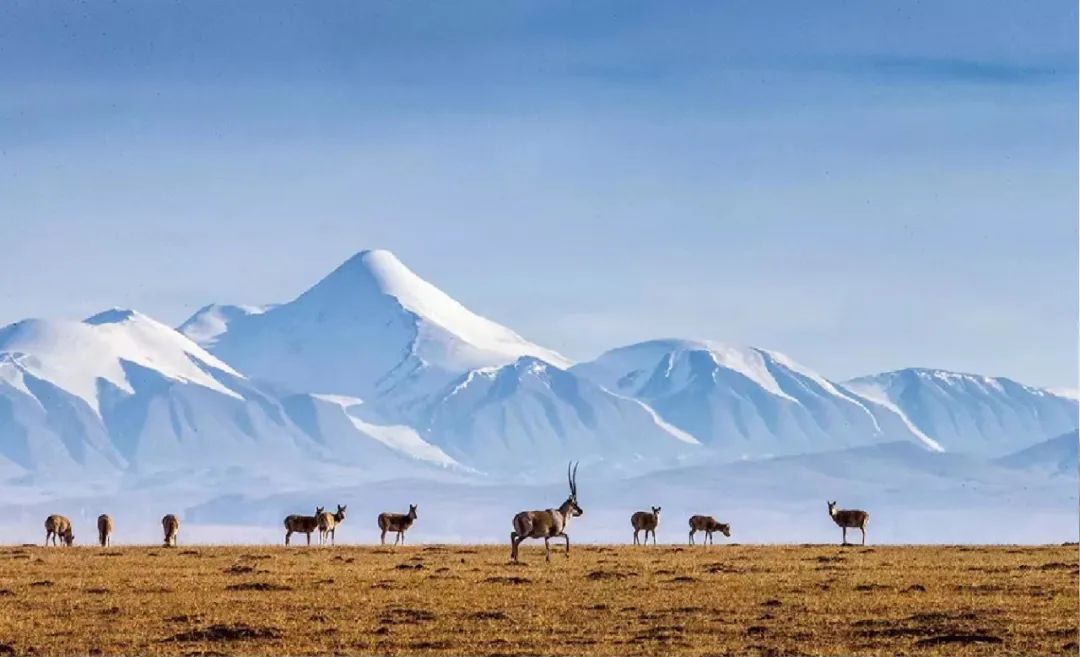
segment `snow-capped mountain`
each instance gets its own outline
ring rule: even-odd
[[[562,367],[569,363],[560,354],[529,342],[507,328],[474,313],[408,269],[389,251],[374,250],[358,253],[296,299],[259,313],[235,315],[204,344],[216,355],[248,375],[299,392],[324,393],[359,397],[392,412],[396,405],[389,399],[411,399],[433,391],[472,369],[504,365],[522,356],[533,356]]]
[[[302,394],[281,400],[171,328],[132,310],[110,310],[81,321],[26,320],[0,330],[0,475],[73,473],[87,479],[165,471],[222,470],[235,467],[299,472],[321,464],[346,466],[360,470],[395,468],[397,473],[416,473],[419,463],[442,467],[456,464],[431,445],[425,454],[401,445],[392,445],[374,435],[388,428],[355,422],[340,404]]]
[[[181,333],[193,341],[205,347],[213,344],[218,336],[226,331],[230,323],[240,318],[264,313],[274,306],[259,306],[216,304],[210,304],[201,308],[176,329]]]
[[[571,371],[619,394],[633,397],[651,406],[664,420],[700,439],[711,451],[727,458],[751,458],[822,451],[899,440],[915,441],[927,449],[939,451],[940,447],[933,439],[910,426],[903,416],[886,406],[858,396],[774,351],[711,342],[670,339],[649,341],[609,351],[593,361],[574,366]]]
[[[858,378],[844,383],[845,387],[857,394],[895,406],[910,422],[942,445],[946,450],[994,456],[1002,455],[1075,429],[1077,425],[1078,402],[1073,399],[1021,384],[1013,380],[929,369],[912,368]]]
[[[571,459],[602,461],[608,466],[626,471],[651,470],[680,463],[680,457],[700,456],[700,443],[693,437],[661,420],[649,407],[639,401],[617,395],[589,381],[535,357],[525,356],[508,365],[469,371],[432,399],[421,416],[426,438],[459,460],[489,471],[509,472],[547,468]]]

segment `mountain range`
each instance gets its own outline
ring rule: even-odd
[[[13,485],[55,486],[57,479],[128,483],[167,473],[216,473],[226,478],[258,477],[302,486],[314,478],[328,483],[412,477],[445,480],[548,478],[577,458],[594,472],[624,478],[656,472],[897,444],[928,454],[956,454],[986,459],[1038,460],[1041,443],[1077,429],[1077,399],[1003,378],[915,368],[834,382],[776,351],[704,340],[660,339],[616,348],[580,364],[468,309],[406,267],[392,253],[377,250],[358,253],[293,300],[265,305],[206,305],[175,330],[134,310],[110,309],[84,320],[25,320],[0,329],[0,480]]]

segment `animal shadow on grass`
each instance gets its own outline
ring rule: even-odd
[[[281,637],[280,631],[271,627],[256,627],[241,623],[235,624],[216,624],[203,628],[190,630],[176,634],[164,640],[166,642],[220,642],[254,640],[273,640]]]
[[[385,610],[380,617],[380,623],[384,625],[408,625],[417,623],[428,622],[435,620],[436,615],[428,610],[405,607],[390,607]]]
[[[289,591],[293,588],[286,585],[264,582],[245,582],[226,586],[225,589],[231,591]]]
[[[524,577],[510,576],[492,576],[484,579],[483,583],[518,585],[527,584],[531,582],[531,580]]]

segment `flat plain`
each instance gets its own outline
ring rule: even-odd
[[[707,547],[574,545],[569,559],[556,551],[545,564],[541,547],[522,547],[523,565],[509,564],[507,546],[428,545],[411,547],[290,547],[240,546],[0,548],[0,654],[281,655],[321,654],[476,655],[906,655],[1077,654],[1078,621],[1078,554],[1076,546],[753,546],[719,545]]]

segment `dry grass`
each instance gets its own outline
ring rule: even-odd
[[[509,565],[507,547],[427,546],[400,548],[201,547],[161,548],[0,548],[0,654],[343,654],[596,655],[651,654],[680,655],[761,654],[960,655],[1077,653],[1077,549],[1073,547],[938,547],[718,546],[709,548],[580,546],[568,560],[558,555],[547,565],[536,547],[523,549],[524,566]]]

